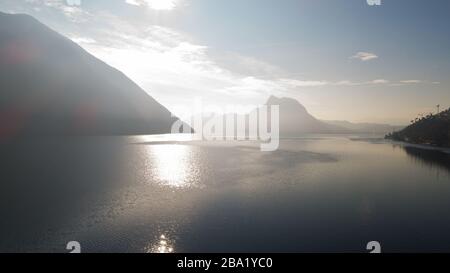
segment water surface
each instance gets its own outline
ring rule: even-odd
[[[130,137],[75,138],[67,139],[38,139],[0,146],[0,161],[2,168],[0,188],[0,252],[65,252],[66,242],[79,240],[83,252],[347,252],[352,251],[365,252],[367,241],[380,241],[383,251],[396,252],[450,251],[450,154],[401,145],[377,139],[348,136],[310,136],[302,138],[282,140],[278,152],[261,152],[258,143],[244,141],[234,142],[195,142],[185,137],[137,136]]]

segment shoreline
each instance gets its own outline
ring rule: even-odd
[[[450,154],[450,148],[446,147],[441,147],[433,146],[425,144],[417,144],[404,141],[400,141],[389,139],[385,139],[388,141],[392,143],[393,144],[399,145],[407,147],[412,147],[427,150],[437,151],[445,153]]]

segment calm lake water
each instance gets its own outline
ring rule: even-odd
[[[380,241],[383,252],[397,252],[450,251],[450,154],[400,145],[379,139],[357,138],[350,136],[316,136],[282,140],[278,152],[260,152],[258,143],[246,142],[194,142],[175,136],[137,137],[121,137],[54,139],[38,139],[0,145],[0,220],[0,252],[67,252],[66,245],[69,241],[80,241],[83,252],[365,252],[368,241]]]

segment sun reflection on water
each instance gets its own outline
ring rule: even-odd
[[[164,234],[159,237],[158,241],[149,247],[147,248],[146,252],[149,253],[173,253],[174,251],[173,244]]]
[[[194,186],[198,183],[198,177],[199,175],[198,166],[196,166],[195,157],[192,147],[188,145],[170,144],[165,144],[161,145],[152,145],[150,151],[150,156],[152,160],[152,175],[155,180],[164,185],[176,188],[186,188]]]

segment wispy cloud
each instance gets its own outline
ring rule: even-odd
[[[400,83],[407,84],[413,84],[422,83],[422,81],[420,80],[404,80],[400,81]]]
[[[401,86],[417,84],[430,84],[437,85],[441,83],[436,81],[417,80],[415,80],[415,79],[413,80],[403,80],[396,83],[393,83],[389,86]]]
[[[96,43],[96,40],[92,39],[93,38],[79,37],[69,37],[72,41],[78,44],[92,44]]]
[[[354,59],[358,59],[362,61],[368,61],[373,60],[378,58],[378,56],[376,54],[368,52],[359,52],[349,58]]]
[[[209,48],[190,41],[190,38],[185,36],[170,28],[161,26],[135,26],[116,18],[114,25],[110,25],[108,29],[96,34],[95,40],[82,35],[71,35],[72,40],[79,42],[88,51],[112,66],[117,68],[129,76],[152,95],[169,107],[174,104],[180,103],[180,98],[193,97],[201,97],[205,103],[228,102],[243,100],[254,101],[260,99],[264,99],[273,92],[280,92],[287,91],[285,86],[275,81],[237,73],[218,65],[209,53]],[[268,69],[264,63],[247,59],[244,63],[247,69],[258,71]]]
[[[31,5],[34,11],[40,11],[44,8],[55,11],[60,12],[64,15],[71,21],[77,23],[86,21],[89,13],[85,11],[81,8],[82,0],[26,0],[25,2]]]
[[[328,85],[331,83],[324,81],[317,81],[305,80],[287,79],[280,79],[279,82],[295,87],[318,87]]]
[[[171,10],[177,7],[177,6],[181,0],[125,0],[125,3],[132,5],[139,6],[145,6],[155,10]]]
[[[66,0],[67,4],[71,6],[81,6],[82,0]]]
[[[332,86],[358,86],[379,85],[400,86],[416,84],[422,84],[431,83],[426,81],[418,80],[404,80],[396,82],[397,81],[392,81],[385,79],[377,79],[361,82],[347,80],[333,81],[323,81],[325,80],[318,81],[306,80],[286,79],[282,79],[278,82],[294,87],[309,87]],[[433,84],[439,84],[439,82],[430,82]]]
[[[382,79],[377,79],[367,82],[369,84],[387,84],[391,81],[383,79]]]
[[[355,82],[347,80],[342,80],[337,82],[336,81],[335,85],[340,86],[350,86],[361,85],[362,83]]]

